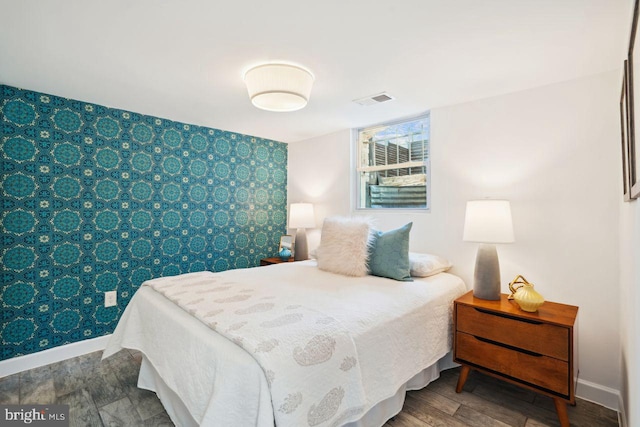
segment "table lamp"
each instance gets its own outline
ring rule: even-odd
[[[289,216],[289,228],[293,228],[297,230],[295,239],[294,258],[295,261],[307,260],[309,258],[306,233],[305,228],[312,228],[316,226],[313,205],[309,203],[293,203],[290,205]]]
[[[512,221],[510,203],[506,200],[476,200],[467,202],[466,209],[463,239],[465,241],[483,243],[478,247],[474,275],[474,285],[473,292],[475,297],[487,300],[499,300],[501,287],[499,262],[495,243],[510,243],[515,242]]]

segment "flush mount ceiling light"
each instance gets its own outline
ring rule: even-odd
[[[280,63],[257,65],[244,74],[244,79],[251,100],[254,106],[261,109],[278,112],[287,112],[299,110],[305,107],[309,99],[314,78],[311,72],[304,68],[296,65]]]

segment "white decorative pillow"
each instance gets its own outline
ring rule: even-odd
[[[448,260],[436,255],[409,252],[410,270],[410,274],[414,277],[426,277],[449,270],[453,266]]]
[[[317,250],[317,259],[318,267],[322,270],[349,276],[364,276],[368,274],[368,264],[369,248],[372,238],[370,231],[370,224],[368,218],[356,217],[351,218],[337,217],[331,217],[324,220],[320,245]]]

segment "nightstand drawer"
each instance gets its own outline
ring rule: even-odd
[[[456,325],[456,330],[493,341],[566,361],[569,361],[569,329],[564,327],[528,319],[515,318],[501,313],[493,312],[489,310],[458,304],[456,314],[457,318]]]
[[[457,333],[456,338],[456,361],[477,365],[538,387],[548,390],[565,398],[569,397],[569,367],[568,363],[547,356],[530,354],[508,348],[489,342],[484,341],[466,333]]]

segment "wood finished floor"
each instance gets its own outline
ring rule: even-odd
[[[173,426],[171,421],[154,393],[136,388],[141,356],[139,352],[124,350],[100,363],[101,352],[96,352],[65,361],[23,372],[0,379],[0,404],[42,404],[57,403],[70,405],[70,426]],[[440,378],[421,390],[408,393],[402,412],[386,423],[384,427],[500,427],[505,426],[528,427],[559,426],[552,400],[547,398],[477,373],[471,373],[462,393],[455,393],[455,386],[458,376],[458,368],[442,372]],[[586,401],[578,400],[577,406],[568,408],[572,426],[595,427],[609,427],[618,426],[616,412]]]

